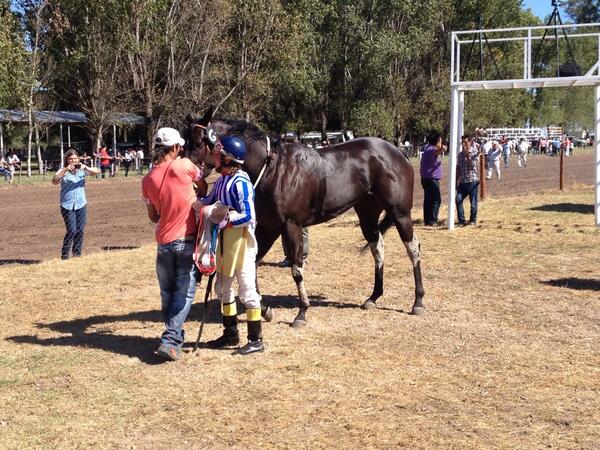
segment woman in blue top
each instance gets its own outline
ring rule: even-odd
[[[61,213],[65,223],[66,231],[63,241],[61,256],[62,259],[69,259],[72,250],[73,256],[80,256],[82,251],[84,228],[86,223],[87,213],[85,190],[85,177],[89,174],[96,175],[100,173],[99,168],[88,167],[81,163],[77,151],[71,148],[65,153],[64,167],[56,172],[52,180],[53,184],[61,184],[60,199]]]

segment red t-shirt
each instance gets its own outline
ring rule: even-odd
[[[196,199],[192,183],[201,177],[201,171],[187,158],[179,158],[172,161],[167,161],[155,166],[142,180],[142,193],[146,202],[154,206],[160,217],[156,229],[156,239],[159,244],[169,243],[177,239],[196,234],[197,228],[195,213],[192,206]]]
[[[101,166],[109,166],[110,164],[110,156],[108,153],[106,148],[101,148],[98,152],[98,154],[100,158],[100,162]]]

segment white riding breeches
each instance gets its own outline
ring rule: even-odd
[[[242,268],[235,270],[233,277],[222,276],[222,273],[217,272],[215,286],[215,291],[222,304],[232,304],[235,300],[233,285],[234,279],[237,279],[238,285],[238,295],[241,302],[245,305],[246,309],[255,308],[260,308],[261,296],[258,294],[256,286],[256,265],[257,245],[253,230],[249,230],[248,238]]]

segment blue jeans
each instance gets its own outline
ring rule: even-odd
[[[66,231],[63,241],[61,256],[62,259],[69,259],[72,250],[73,256],[80,256],[82,252],[84,230],[87,219],[87,206],[83,206],[82,208],[74,210],[69,210],[61,207],[61,214],[65,223]]]
[[[196,267],[193,261],[194,242],[187,242],[181,239],[165,244],[159,244],[157,249],[156,270],[160,290],[163,318],[166,329],[161,338],[161,343],[167,347],[180,348],[184,341],[184,333],[183,326],[191,307],[194,298],[196,287]]]
[[[464,200],[468,195],[470,202],[470,223],[476,223],[477,219],[478,191],[479,181],[472,181],[474,182],[460,183],[458,186],[456,199],[458,222],[462,224],[466,223],[463,205]]]

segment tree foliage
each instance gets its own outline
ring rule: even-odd
[[[353,128],[357,134],[381,135],[387,138],[419,140],[432,129],[447,130],[449,123],[449,31],[478,28],[480,16],[485,29],[539,24],[539,20],[523,9],[521,0],[517,0],[286,0],[49,0],[41,65],[56,68],[56,76],[44,81],[61,108],[84,111],[90,118],[90,132],[100,137],[115,112],[131,111],[145,116],[149,137],[160,124],[180,125],[187,112],[198,113],[213,104],[224,114],[247,118],[270,129],[304,131],[310,129]],[[552,90],[467,93],[465,117],[467,127],[536,124],[575,120],[584,124],[590,100],[575,90],[561,95]],[[25,35],[15,24],[6,0],[0,2],[0,41],[0,54],[10,62],[24,58],[32,47],[24,44]],[[496,45],[482,57],[488,78],[495,76],[495,63],[505,77],[521,73],[522,48],[516,42]],[[17,80],[26,78],[27,69],[11,78],[4,73],[7,63],[0,65],[0,107],[16,104]],[[597,0],[569,0],[566,11],[577,21],[595,19]],[[479,75],[479,46],[473,46],[473,62],[464,73],[465,77]],[[14,1],[15,6],[25,14],[37,0]],[[590,56],[583,43],[577,52]],[[571,108],[582,110],[581,114],[568,112]],[[9,66],[22,67],[16,61]]]

